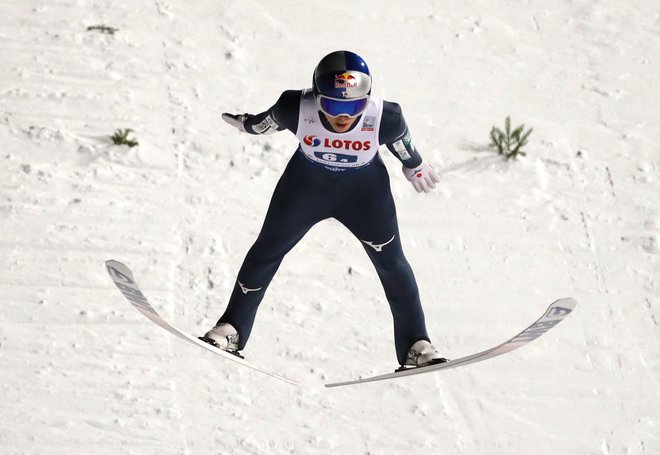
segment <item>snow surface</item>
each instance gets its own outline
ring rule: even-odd
[[[657,110],[660,102],[660,4],[657,0],[393,1],[334,2],[170,0],[5,0],[0,3],[0,264],[0,452],[4,454],[364,454],[660,454],[660,314],[660,139]],[[220,120],[221,112],[259,112],[269,107],[284,89],[308,87],[314,65],[326,53],[343,47],[364,55],[374,74],[374,91],[401,104],[419,150],[442,171],[442,182],[432,194],[417,194],[401,174],[398,161],[384,152],[398,206],[403,243],[419,282],[433,342],[450,358],[463,356],[502,342],[536,319],[553,299],[570,296],[579,302],[574,315],[530,346],[490,361],[455,370],[347,388],[323,389],[323,383],[390,371],[395,365],[390,314],[378,280],[359,243],[337,222],[319,223],[285,260],[263,303],[246,355],[251,361],[304,383],[292,387],[187,344],[147,321],[123,299],[104,270],[106,258],[126,261],[158,310],[190,333],[203,334],[222,313],[242,259],[258,232],[273,188],[297,143],[288,132],[263,138],[240,134]],[[488,150],[488,131],[507,116],[534,129],[526,158],[507,163]],[[119,128],[133,128],[140,147],[114,146],[107,137]],[[118,28],[114,36],[86,29],[101,24]]]

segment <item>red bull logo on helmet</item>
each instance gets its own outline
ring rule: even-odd
[[[334,87],[338,89],[344,89],[357,88],[358,85],[355,76],[354,76],[347,72],[335,75]]]

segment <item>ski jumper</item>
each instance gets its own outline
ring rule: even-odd
[[[231,323],[239,332],[239,349],[243,349],[250,335],[258,307],[283,258],[316,223],[332,217],[347,227],[362,244],[380,279],[393,316],[395,346],[398,361],[403,364],[410,346],[419,339],[429,340],[415,276],[402,250],[394,201],[391,192],[388,174],[378,152],[379,145],[385,145],[407,168],[417,166],[422,158],[413,146],[399,106],[371,95],[366,111],[359,116],[350,130],[343,133],[335,133],[318,110],[311,90],[285,91],[276,104],[267,111],[255,116],[249,115],[245,123],[247,133],[267,134],[288,128],[301,142],[290,160],[274,191],[260,234],[244,260],[226,310],[217,323]]]

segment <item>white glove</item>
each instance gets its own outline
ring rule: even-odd
[[[242,132],[246,132],[244,124],[247,118],[247,114],[241,114],[239,115],[227,113],[222,113],[222,119],[229,124],[237,129]]]
[[[440,178],[434,168],[430,164],[423,160],[417,167],[411,169],[404,166],[402,169],[407,180],[411,182],[418,193],[425,192],[427,193],[436,186],[435,184],[440,182]]]

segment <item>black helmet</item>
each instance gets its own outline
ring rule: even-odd
[[[313,91],[320,110],[331,116],[345,115],[357,116],[366,109],[371,91],[371,76],[366,62],[358,55],[349,51],[335,51],[325,56],[316,67],[313,78]]]

